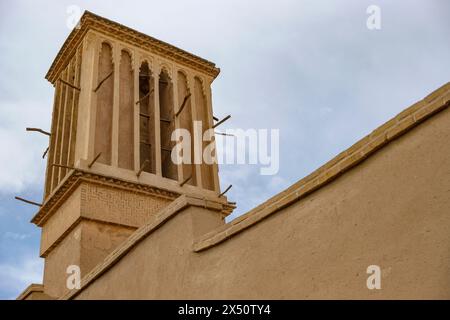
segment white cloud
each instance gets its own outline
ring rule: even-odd
[[[18,240],[24,240],[30,237],[32,235],[28,234],[25,234],[12,232],[8,231],[3,234],[3,238],[7,239]]]
[[[26,287],[32,283],[42,283],[43,269],[43,260],[36,257],[30,257],[23,257],[16,263],[4,263],[0,264],[0,277],[1,291],[11,293],[12,296],[3,298],[15,299]]]
[[[42,186],[42,180],[45,170],[46,159],[42,159],[42,155],[48,145],[48,138],[38,133],[26,132],[26,127],[40,127],[45,130],[48,130],[49,119],[45,118],[49,113],[49,106],[32,101],[20,101],[10,102],[0,101],[0,144],[1,148],[0,157],[0,161],[2,168],[0,171],[0,191],[19,192],[27,187]]]
[[[232,114],[232,119],[219,128],[221,132],[230,127],[252,128],[280,128],[281,147],[280,172],[290,182],[296,181],[412,103],[448,81],[449,59],[447,3],[443,1],[412,1],[407,6],[399,2],[380,1],[383,17],[382,31],[369,31],[366,27],[366,9],[370,2],[349,0],[343,5],[335,1],[281,0],[275,5],[269,1],[217,1],[163,2],[129,1],[112,5],[107,1],[80,2],[81,7],[185,49],[215,62],[222,72],[213,85],[214,112],[217,117]],[[26,125],[48,128],[51,114],[52,90],[42,78],[69,32],[66,26],[70,1],[44,1],[40,4],[49,10],[36,10],[32,0],[3,4],[9,10],[0,10],[0,45],[3,55],[0,64],[0,73],[9,75],[0,80],[0,164],[0,190],[22,190],[33,185],[42,188],[45,162],[39,158],[46,146],[45,138],[23,131]],[[221,166],[221,178],[224,183],[234,185],[231,195],[240,189],[248,199],[256,199],[280,188],[275,181],[262,180],[253,166]],[[38,48],[31,56],[25,48]],[[155,13],[150,21],[147,16],[150,11]],[[166,17],[173,17],[168,25]]]

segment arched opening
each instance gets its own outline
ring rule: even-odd
[[[60,164],[61,154],[61,146],[63,142],[62,137],[63,130],[64,111],[64,107],[68,90],[67,86],[57,83],[58,93],[58,111],[55,115],[55,120],[56,122],[55,133],[51,136],[55,138],[54,143],[54,152],[52,149],[53,163]],[[53,190],[59,184],[60,178],[59,172],[61,168],[53,167]],[[67,68],[61,72],[61,79],[66,80],[68,79],[68,72]]]
[[[147,62],[142,62],[139,72],[139,109],[140,117],[139,115],[140,141],[140,167],[147,161],[148,161],[143,170],[150,173],[156,173],[156,161],[155,138],[155,120],[154,97],[154,80],[152,76]]]
[[[63,115],[61,132],[61,157],[56,162],[65,165],[69,165],[68,161],[70,141],[71,127],[72,118],[74,106],[73,106],[75,90],[69,87],[67,87],[65,91],[66,96],[62,111]],[[72,59],[69,63],[67,70],[67,76],[66,81],[69,83],[75,83],[76,59]],[[66,168],[60,168],[60,176],[59,181],[66,176],[67,170]]]

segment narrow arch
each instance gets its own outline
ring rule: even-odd
[[[64,111],[62,133],[62,146],[61,157],[58,163],[65,165],[69,165],[68,161],[69,155],[70,137],[71,129],[72,115],[74,107],[73,103],[74,99],[74,91],[67,88],[66,93],[66,98],[64,104]],[[76,62],[76,58],[72,58],[67,67],[67,77],[66,81],[73,84],[75,83]],[[62,168],[60,170],[60,181],[66,174],[68,169]]]
[[[101,86],[96,93],[96,98],[97,102],[96,109],[95,134],[94,153],[97,154],[101,152],[98,162],[110,165],[111,161],[112,135],[112,119],[113,105],[114,77],[110,76]],[[106,78],[115,69],[112,60],[112,48],[110,44],[103,42],[101,48],[99,57],[98,76],[97,78],[99,82]]]
[[[142,166],[146,160],[150,162],[144,167],[144,172],[156,173],[155,127],[154,91],[154,79],[152,75],[147,60],[141,63],[139,71],[139,109],[140,117],[139,115],[140,149],[140,166]]]

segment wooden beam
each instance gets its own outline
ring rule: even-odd
[[[52,134],[39,128],[32,128],[28,127],[27,126],[26,131],[38,132],[48,136],[52,136],[50,135]]]
[[[214,124],[212,128],[213,128],[213,129],[217,127],[226,121],[231,118],[231,115],[230,115],[226,116],[226,117],[215,124]]]
[[[28,200],[25,199],[17,196],[16,195],[15,199],[23,202],[37,206],[42,207],[42,204]]]
[[[47,147],[42,156],[43,160],[47,154],[49,150],[49,147]]]
[[[63,168],[71,170],[75,170],[75,169],[74,167],[58,164],[52,164],[52,166]]]
[[[70,87],[79,91],[81,91],[81,88],[77,87],[74,85],[60,78],[58,80],[64,84]]]
[[[180,183],[180,187],[184,186],[191,178],[192,180],[192,174],[182,182]]]
[[[190,93],[186,95],[178,111],[176,112],[175,117],[179,117],[178,116],[182,111],[184,108],[186,104],[188,99],[191,97],[191,93]]]
[[[104,79],[99,82],[97,86],[94,90],[94,92],[98,92],[97,91],[101,86],[114,72],[114,70],[112,70]]]
[[[223,192],[218,196],[220,197],[224,196],[232,187],[232,185],[229,185],[224,192]]]
[[[154,89],[152,88],[149,92],[140,99],[135,103],[137,105],[141,103],[139,102],[142,102],[145,98],[149,97],[149,96],[153,91]]]
[[[146,159],[141,166],[139,170],[136,174],[137,177],[141,177],[140,176],[142,172],[145,168],[150,162],[148,159]]]
[[[215,135],[216,134],[224,136],[236,136],[233,134],[231,134],[219,132],[215,131]]]
[[[101,156],[102,152],[99,152],[92,161],[88,164],[88,168],[91,168],[96,161],[97,161],[100,156]]]

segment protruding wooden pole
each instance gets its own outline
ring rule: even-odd
[[[186,95],[178,111],[176,112],[175,117],[179,117],[178,116],[182,111],[184,108],[186,104],[188,99],[191,97],[191,93],[190,93]]]
[[[229,185],[224,192],[223,192],[218,196],[220,197],[224,196],[232,187],[232,185]]]
[[[100,156],[101,156],[102,152],[99,152],[92,161],[88,164],[88,168],[91,168],[96,161],[97,161]]]
[[[224,136],[236,136],[234,134],[224,133],[215,131],[215,135],[216,134]]]
[[[180,187],[184,186],[191,178],[192,180],[192,174],[182,182],[180,183]]]
[[[231,118],[231,115],[230,115],[226,116],[226,117],[215,124],[214,124],[212,128],[216,128],[217,127],[226,121]]]
[[[28,200],[25,199],[17,196],[16,195],[15,199],[26,203],[41,207],[42,205],[42,204]]]
[[[58,164],[52,164],[52,166],[63,168],[71,170],[76,168],[73,167],[64,165]]]
[[[39,128],[31,128],[27,127],[26,130],[27,131],[38,132],[48,136],[52,136],[50,135],[52,134]]]
[[[141,174],[147,165],[147,164],[151,162],[147,159],[146,159],[141,166],[139,170],[136,174],[137,177],[140,177]]]
[[[70,87],[79,91],[80,91],[82,90],[78,87],[77,87],[74,85],[60,78],[58,80],[64,84]]]
[[[149,97],[149,95],[154,91],[153,87],[148,93],[141,98],[135,103],[137,105],[141,103],[139,102],[141,102],[148,97]]]
[[[97,92],[98,90],[101,86],[114,72],[114,70],[110,72],[104,79],[99,82],[97,86],[94,90],[94,92]]]
[[[49,147],[47,147],[42,156],[43,160],[47,154],[49,150]]]

